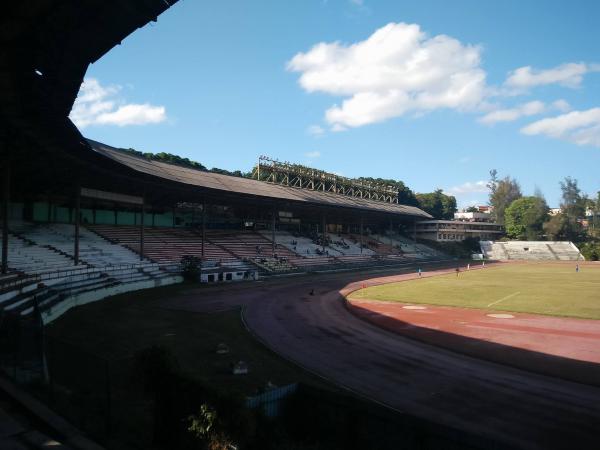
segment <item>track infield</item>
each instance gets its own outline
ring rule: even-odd
[[[479,270],[467,270],[462,266],[457,277],[456,272],[431,277],[427,276],[420,278],[416,277],[411,280],[368,287],[352,292],[347,298],[352,301],[364,300],[447,306],[495,311],[505,311],[590,319],[600,319],[600,265],[592,263],[579,263],[580,270],[576,273],[576,262],[570,263],[530,263],[504,264]]]

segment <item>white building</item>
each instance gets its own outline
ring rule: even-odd
[[[454,219],[459,221],[480,222],[492,222],[491,214],[484,212],[455,212],[454,215]]]
[[[416,234],[418,238],[442,242],[452,242],[461,241],[468,237],[474,238],[478,240],[497,240],[504,232],[502,225],[492,222],[460,220],[429,220],[416,223]],[[467,213],[470,214],[481,214],[479,213]]]

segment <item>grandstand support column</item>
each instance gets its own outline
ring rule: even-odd
[[[326,240],[326,218],[324,214],[322,216],[322,251],[325,252]]]
[[[8,206],[10,198],[10,168],[9,161],[6,159],[3,171],[3,177],[4,181],[3,185],[2,208],[2,250],[1,273],[8,273]]]
[[[276,251],[276,238],[275,234],[276,218],[276,210],[274,209],[272,213],[272,226],[271,224],[272,232],[272,253],[273,257],[275,257]]]
[[[75,200],[75,216],[74,223],[75,227],[74,246],[74,259],[75,265],[79,265],[80,255],[80,217],[81,195],[81,189],[80,185],[77,185],[77,188]]]
[[[203,200],[202,207],[202,212],[201,221],[202,225],[201,234],[201,267],[204,262],[205,256],[205,250],[206,228],[206,204]]]
[[[363,218],[361,214],[360,221],[360,245],[361,255],[363,252]]]
[[[51,193],[48,193],[47,198],[48,205],[47,216],[47,222],[50,223],[52,218],[52,198],[50,194]]]
[[[145,204],[145,192],[143,196],[142,194],[141,212],[140,223],[140,261],[143,261],[144,257],[144,226]]]

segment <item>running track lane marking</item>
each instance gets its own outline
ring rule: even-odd
[[[510,294],[502,298],[487,305],[488,308],[496,304],[520,294],[520,292],[516,292],[512,294]]]

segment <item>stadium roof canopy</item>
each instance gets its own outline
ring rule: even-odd
[[[95,152],[129,169],[137,174],[151,176],[159,179],[184,185],[215,194],[233,194],[243,197],[282,201],[295,204],[314,205],[406,216],[424,219],[432,218],[429,214],[416,207],[342,195],[333,193],[283,186],[256,180],[213,173],[146,159],[92,140],[87,140]]]
[[[0,46],[3,50],[0,55],[0,91],[2,95],[3,113],[20,113],[39,109],[66,117],[69,113],[89,64],[96,61],[136,29],[154,20],[178,0],[137,0],[133,1],[111,0],[31,0],[20,2],[4,2],[0,19]]]
[[[79,150],[82,137],[68,117],[88,67],[137,29],[154,20],[178,0],[29,0],[2,2],[0,18],[0,94],[2,105],[0,109],[0,145],[3,151],[0,166],[11,160],[27,161],[31,153],[42,151],[54,153]]]

